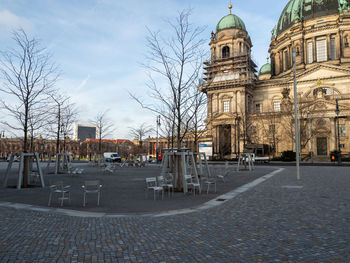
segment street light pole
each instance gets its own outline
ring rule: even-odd
[[[338,165],[342,165],[341,147],[340,138],[339,116],[340,111],[339,108],[338,99],[336,99],[336,108],[335,112],[337,116],[337,131],[338,137],[337,135],[338,139]]]
[[[4,136],[4,131],[0,131],[0,156],[3,157],[4,156],[3,149],[4,151],[3,143],[1,139],[2,139],[6,136]]]
[[[296,73],[296,55],[295,48],[293,48],[293,52],[292,53],[293,57],[294,71],[294,109],[295,129],[295,135],[296,155],[296,164],[297,180],[300,180],[300,145],[299,132],[298,113],[298,101],[297,92]]]
[[[157,124],[156,135],[157,136],[156,143],[156,162],[158,162],[159,153],[159,149],[157,148],[159,148],[158,135],[158,129],[160,125],[160,115],[157,116],[156,126]]]

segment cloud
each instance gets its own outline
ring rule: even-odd
[[[21,28],[22,28],[27,31],[27,30],[31,30],[33,28],[33,24],[27,19],[16,15],[7,10],[1,10],[0,13],[0,27],[6,28],[8,29],[15,30]]]

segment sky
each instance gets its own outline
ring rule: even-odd
[[[136,94],[143,99],[147,99],[147,73],[142,65],[147,54],[146,39],[148,33],[147,28],[153,31],[159,31],[166,38],[168,31],[166,20],[174,20],[180,10],[191,8],[192,12],[190,22],[196,26],[205,27],[201,37],[210,41],[210,33],[215,30],[217,24],[221,18],[229,13],[228,6],[231,1],[233,6],[232,13],[240,17],[244,22],[253,44],[252,53],[253,58],[259,68],[266,63],[272,28],[277,24],[279,17],[288,0],[251,0],[245,1],[231,0],[189,0],[138,0],[132,1],[106,0],[0,0],[0,50],[4,51],[13,46],[12,32],[20,28],[24,29],[29,36],[40,40],[42,45],[53,55],[53,62],[58,65],[61,72],[60,78],[55,87],[63,94],[70,96],[72,101],[77,105],[79,113],[78,123],[87,124],[97,113],[107,111],[107,116],[114,124],[115,128],[109,137],[131,139],[130,127],[137,128],[143,123],[156,127],[156,118],[155,114],[144,109],[131,98],[129,92]],[[7,130],[4,126],[0,130]],[[3,118],[5,113],[0,113]]]

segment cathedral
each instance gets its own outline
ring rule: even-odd
[[[268,62],[258,70],[251,56],[252,41],[243,21],[236,15],[231,13],[231,4],[229,8],[229,13],[218,22],[215,33],[211,34],[210,43],[211,59],[204,63],[205,78],[202,90],[207,96],[207,131],[212,141],[214,158],[235,158],[240,152],[253,151],[260,155],[280,156],[283,151],[295,151],[294,102],[294,77],[296,75],[300,145],[303,160],[328,158],[331,152],[341,150],[342,156],[350,154],[349,137],[350,99],[350,5],[348,0],[290,0],[282,12],[276,26],[272,29]]]

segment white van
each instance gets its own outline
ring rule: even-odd
[[[104,157],[106,162],[121,162],[121,157],[117,154],[119,153],[113,152],[106,152],[105,154],[104,152]]]

